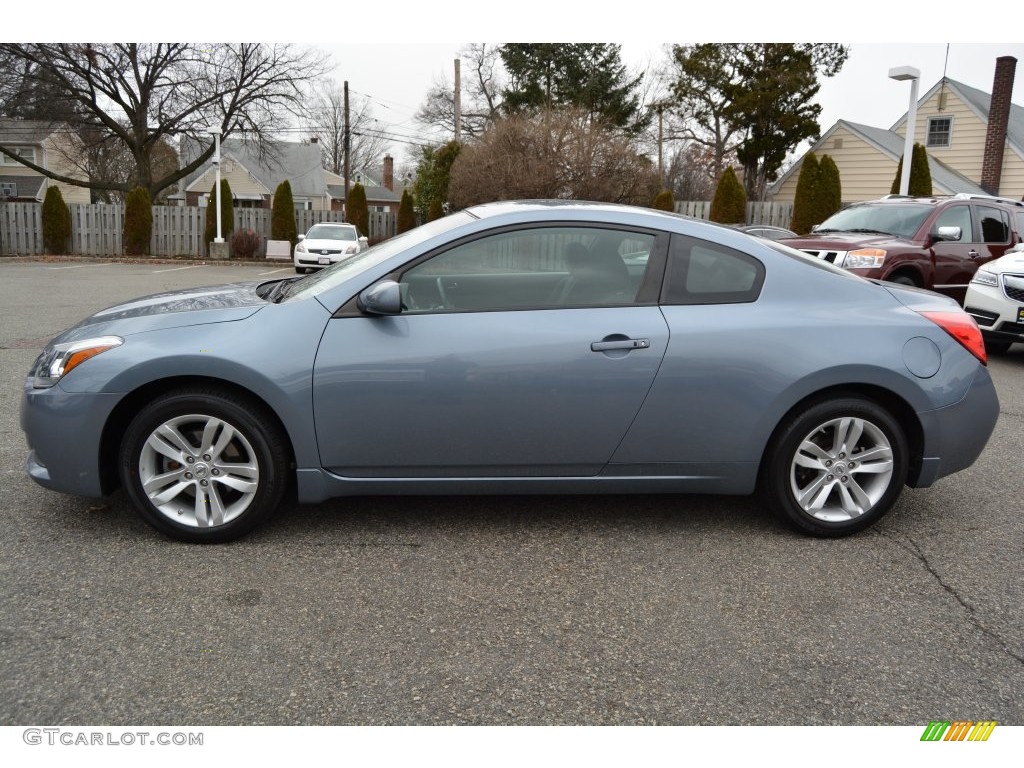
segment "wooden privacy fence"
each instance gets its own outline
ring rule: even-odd
[[[793,203],[769,202],[747,202],[746,224],[763,224],[788,228],[792,217]],[[680,201],[675,203],[675,212],[700,219],[708,220],[710,216],[711,201]]]
[[[71,204],[70,208],[72,229],[68,253],[76,255],[109,256],[123,255],[124,206],[120,204]],[[153,206],[153,225],[149,256],[188,256],[203,258],[208,255],[204,237],[207,208],[201,207]],[[0,255],[41,255],[45,253],[42,232],[41,203],[0,203]],[[261,245],[256,256],[263,258],[271,231],[271,209],[234,209],[234,230],[251,229],[260,237]],[[389,238],[396,233],[396,215],[384,212],[370,212],[368,238],[373,242]],[[341,211],[296,210],[297,232],[303,233],[316,223],[345,221]]]

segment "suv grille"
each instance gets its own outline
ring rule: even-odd
[[[1012,300],[1020,302],[1024,302],[1024,276],[1018,275],[1003,275],[1003,289],[1006,296]]]
[[[841,267],[844,260],[847,253],[843,251],[823,250],[801,249],[807,254],[834,264]]]

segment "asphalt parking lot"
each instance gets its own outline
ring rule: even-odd
[[[0,725],[595,724],[925,725],[935,719],[997,720],[1000,724],[1024,725],[1024,499],[1020,469],[1024,448],[1024,344],[989,363],[1002,404],[994,436],[976,466],[926,489],[907,491],[886,519],[864,534],[836,542],[803,538],[775,521],[756,498],[659,496],[368,498],[289,507],[270,524],[234,545],[194,547],[165,539],[134,516],[121,493],[104,500],[65,496],[39,488],[24,475],[26,446],[17,421],[20,393],[29,366],[47,339],[97,309],[134,296],[175,288],[295,274],[279,265],[233,266],[0,260],[0,524]]]

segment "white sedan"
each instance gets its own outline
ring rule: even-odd
[[[1013,247],[1006,255],[985,264],[978,269],[968,287],[964,304],[966,311],[974,317],[980,327],[988,352],[1005,352],[1013,342],[1024,343],[1024,242]]]
[[[304,235],[299,235],[299,243],[295,246],[293,257],[296,272],[301,274],[314,269],[322,268],[343,260],[362,251],[368,247],[368,241],[353,224],[339,223],[320,223],[315,225]]]

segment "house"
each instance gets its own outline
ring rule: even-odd
[[[372,169],[361,169],[352,174],[350,181],[350,187],[357,182],[365,188],[369,212],[384,212],[397,214],[401,199],[401,189],[396,193],[394,186],[394,159],[389,155],[383,159],[382,173],[378,176]],[[325,171],[329,193],[332,198],[332,210],[343,210],[345,197],[343,176]]]
[[[949,78],[942,78],[918,100],[914,133],[915,141],[924,144],[927,150],[934,194],[941,195],[961,193],[988,194],[1020,199],[1024,196],[1024,108],[1010,102],[1017,59],[1008,56],[997,59],[992,95]],[[889,194],[903,151],[908,114],[904,114],[889,130],[839,120],[810,149],[819,159],[828,154],[840,170],[843,202],[873,199]],[[793,202],[802,158],[774,183],[769,191],[772,201]]]
[[[64,176],[87,181],[88,176],[77,161],[83,150],[82,141],[68,126],[41,121],[10,118],[0,118],[0,144],[13,150],[23,159]],[[55,181],[5,154],[0,154],[0,200],[22,202],[42,202],[49,186],[54,185],[60,190],[65,203],[91,203],[91,194],[88,188]]]

